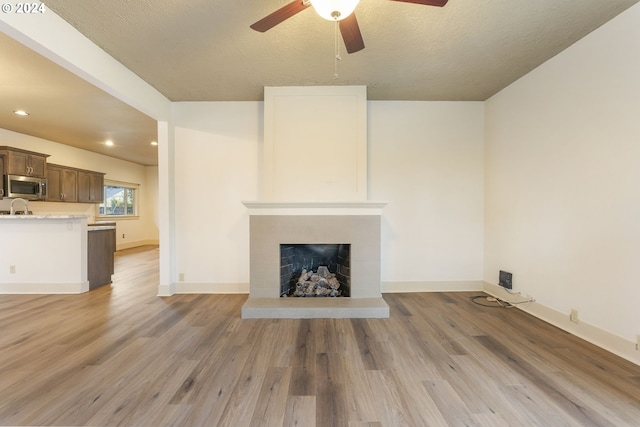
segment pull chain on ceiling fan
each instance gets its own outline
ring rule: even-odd
[[[349,54],[357,52],[365,48],[364,43],[354,11],[359,1],[360,0],[295,0],[262,19],[251,25],[250,28],[263,33],[309,7],[312,6],[319,15],[324,18],[331,21],[335,21],[342,35],[346,49]],[[448,0],[390,0],[393,1],[418,4],[422,5],[442,7],[446,5]],[[336,60],[340,58],[337,52]]]
[[[334,67],[334,79],[338,79],[339,75],[338,74],[338,61],[342,60],[341,56],[340,55],[339,43],[338,34],[338,22],[336,21],[334,25],[334,44],[335,48]]]
[[[339,22],[350,17],[358,4],[360,0],[313,0],[311,4],[318,15],[327,20],[334,21],[334,45],[335,49],[334,56],[334,79],[339,78],[338,69],[338,62],[342,60],[340,53],[340,47],[338,34],[339,26]]]

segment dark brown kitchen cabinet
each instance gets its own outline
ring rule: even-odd
[[[64,202],[78,202],[78,171],[75,169],[53,164],[47,164],[47,183],[48,187],[47,192],[47,201]]]
[[[0,199],[2,199],[4,195],[3,183],[4,171],[4,156],[0,155]]]
[[[6,174],[24,175],[44,178],[46,175],[46,159],[49,155],[4,146],[0,148],[0,155],[4,155],[5,159],[4,169]]]
[[[102,203],[104,198],[104,173],[82,170],[78,170],[78,202],[83,203]]]
[[[93,203],[102,203],[104,199],[104,173],[55,164],[46,163],[48,155],[6,146],[0,146],[0,177],[5,174],[23,175],[47,178],[47,201],[58,202]]]
[[[114,256],[116,248],[116,233],[115,226],[111,227],[90,227],[88,233],[88,272],[89,288],[94,289],[98,287],[112,282],[112,276],[114,273]]]

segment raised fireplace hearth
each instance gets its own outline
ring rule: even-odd
[[[389,308],[382,298],[380,273],[381,233],[381,211],[385,203],[367,202],[314,203],[310,202],[288,203],[243,202],[249,208],[250,220],[250,297],[242,309],[242,318],[389,317]],[[321,272],[327,280],[334,275],[341,282],[339,288],[348,295],[338,298],[326,298],[308,295],[302,298],[282,297],[284,293],[295,291],[299,278],[294,270],[309,270],[318,275],[318,267],[324,267]],[[299,250],[298,259],[290,258],[295,250]],[[316,251],[315,255],[301,253],[308,250]],[[331,290],[331,284],[327,284],[322,287]],[[287,284],[283,286],[284,277]]]

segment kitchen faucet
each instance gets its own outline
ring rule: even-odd
[[[14,203],[17,201],[21,201],[24,205],[24,209],[23,214],[27,216],[29,212],[28,207],[28,202],[24,199],[20,198],[16,198],[12,200],[10,207],[10,214],[15,216],[16,212],[14,207]]]

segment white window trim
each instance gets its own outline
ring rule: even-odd
[[[96,218],[106,220],[132,220],[139,219],[139,201],[140,195],[139,191],[140,187],[140,184],[133,183],[121,181],[111,180],[105,179],[103,186],[103,194],[104,192],[104,187],[111,186],[127,188],[135,190],[134,205],[134,215],[108,215],[100,214],[100,207],[104,205],[106,200],[99,204],[96,204]]]

